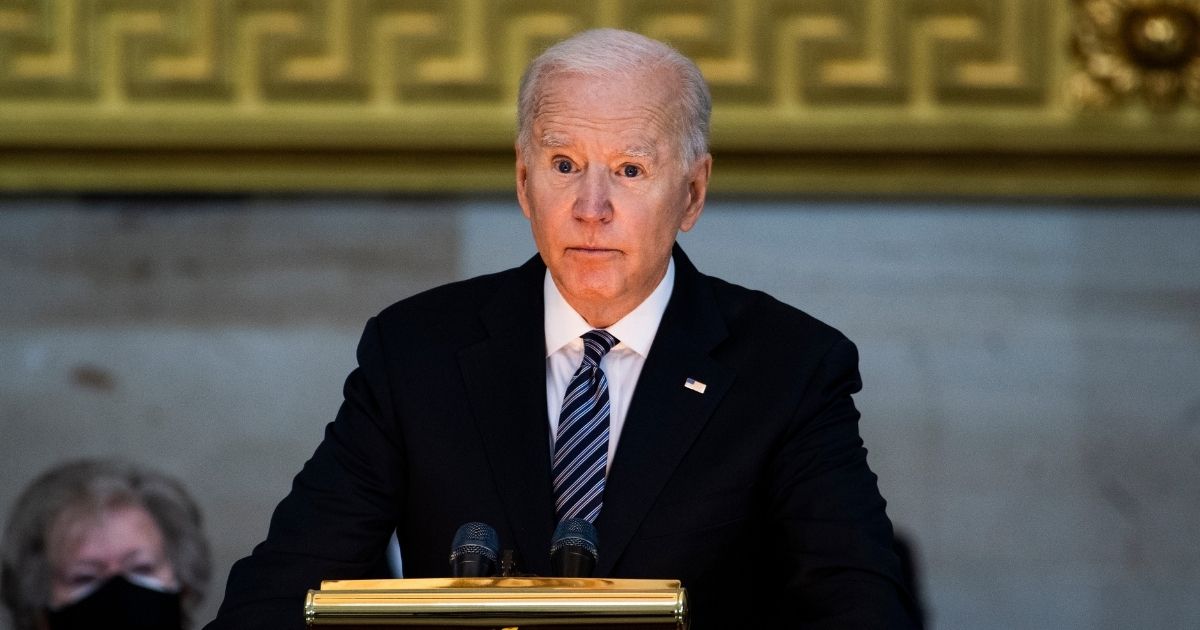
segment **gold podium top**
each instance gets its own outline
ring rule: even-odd
[[[627,627],[685,630],[687,626],[686,591],[677,580],[570,578],[522,578],[454,578],[324,581],[320,590],[310,590],[305,605],[305,618],[309,626],[376,627],[388,626],[429,627],[557,627],[574,628],[621,625]]]

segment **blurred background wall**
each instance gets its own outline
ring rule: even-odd
[[[683,245],[703,270],[771,293],[843,329],[860,347],[865,388],[857,400],[864,416],[861,426],[892,517],[915,545],[935,628],[1184,628],[1199,620],[1200,548],[1194,543],[1200,500],[1200,208],[1137,204],[784,200],[768,202],[718,196]],[[335,414],[364,319],[396,299],[444,282],[518,264],[534,252],[526,223],[509,198],[305,197],[287,198],[8,198],[0,217],[0,413],[0,511],[38,471],[66,457],[116,454],[146,462],[184,478],[202,503],[217,553],[215,589],[221,589],[228,566],[264,536],[269,514]]]
[[[592,24],[625,26],[667,39],[697,58],[715,88],[713,197],[697,229],[680,240],[703,271],[774,294],[845,331],[863,354],[862,430],[893,519],[914,545],[933,628],[1172,628],[1200,626],[1200,548],[1193,539],[1200,511],[1200,251],[1200,49],[1120,39],[1184,24],[1195,3],[974,0],[816,3],[762,2],[583,3],[571,10],[504,2],[24,2],[0,0],[0,481],[0,518],[35,474],[66,457],[121,455],[184,478],[205,509],[217,569],[205,618],[216,609],[229,565],[263,537],[270,512],[334,415],[364,320],[391,302],[440,283],[520,264],[534,249],[511,192],[511,96],[520,67],[544,43]]]

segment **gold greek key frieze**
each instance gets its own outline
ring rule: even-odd
[[[1200,155],[1195,108],[1178,113],[1166,124],[1134,118],[1080,118],[1077,103],[1141,94],[1155,103],[1195,103],[1194,71],[1180,68],[1171,82],[1146,69],[1176,64],[1196,22],[1190,8],[1200,0],[0,0],[0,187],[509,189],[515,90],[522,67],[543,47],[579,30],[598,26],[629,28],[670,42],[695,59],[710,82],[715,98],[713,140],[720,167],[717,183],[740,191],[915,191],[968,162],[986,172],[985,157],[998,154],[1028,165],[1053,153],[1109,155],[1132,147],[1143,155]],[[1137,25],[1113,32],[1111,24],[1089,18],[1128,10],[1144,12]],[[1030,182],[1030,193],[1046,190],[1038,178],[997,181],[991,192]],[[467,162],[485,170],[467,176],[453,172],[453,164]],[[880,160],[896,165],[896,175],[880,178]],[[387,173],[388,163],[416,171]],[[1134,60],[1118,55],[1132,42]]]
[[[147,2],[143,0],[4,0],[0,6],[0,99],[11,102],[64,99],[136,105],[181,99],[215,100],[232,103],[343,102],[372,106],[445,101],[476,101],[506,107],[523,65],[543,46],[583,28],[601,25],[625,26],[672,42],[699,62],[721,100],[779,108],[804,103],[819,105],[967,102],[994,99],[1040,102],[1045,90],[1045,3],[1022,0],[836,0],[783,0],[638,3],[604,1],[562,10],[559,4],[485,0],[394,1],[374,0],[205,0]]]
[[[500,91],[486,40],[489,3],[483,0],[448,0],[444,2],[378,2],[371,0],[243,0],[193,0],[174,2],[50,0],[0,4],[0,98],[10,101],[52,99],[66,93],[97,101],[118,102],[128,107],[188,99],[250,105],[279,101],[325,103],[341,101],[363,103],[398,102],[422,96],[420,88],[407,95],[401,86],[472,86],[481,98]],[[464,94],[452,90],[446,96],[459,99]]]

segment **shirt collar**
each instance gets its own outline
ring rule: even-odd
[[[632,311],[606,329],[620,341],[615,348],[625,347],[646,358],[673,290],[675,270],[674,261],[670,257],[664,277],[648,297]],[[544,319],[546,352],[549,356],[593,328],[564,300],[547,269],[544,278]]]

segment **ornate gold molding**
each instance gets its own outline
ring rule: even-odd
[[[516,81],[525,63],[544,46],[582,28],[617,25],[668,40],[697,61],[712,84],[716,102],[713,132],[717,190],[759,192],[1200,196],[1200,120],[1194,64],[1182,62],[1195,38],[1196,0],[712,0],[554,2],[521,0],[0,0],[0,190],[504,190],[512,187],[511,145]]]
[[[1165,111],[1186,104],[1193,106],[1200,105],[1200,0],[1076,0],[1080,5],[1076,20],[1074,43],[1083,66],[1075,79],[1075,94],[1082,103],[1095,107],[1111,106],[1131,96],[1140,96],[1152,108]]]

